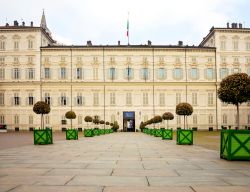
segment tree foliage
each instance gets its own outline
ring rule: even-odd
[[[100,123],[101,124],[105,124],[105,121],[104,120],[100,120],[99,124]]]
[[[140,125],[140,127],[139,127],[141,130],[145,128],[146,124],[145,122],[141,122]]]
[[[231,104],[237,105],[243,103],[243,102],[247,102],[250,98],[250,90],[249,92],[250,86],[250,79],[246,73],[237,73],[228,76],[222,80],[220,84],[220,88],[218,90],[218,96],[221,101],[226,103]]]
[[[34,104],[33,109],[33,111],[37,114],[43,114],[41,115],[48,114],[50,111],[50,105],[43,101],[38,101],[38,102]]]
[[[116,121],[115,120],[112,126],[112,128],[116,133],[119,128],[118,122]]]
[[[92,122],[92,117],[90,116],[86,116],[84,119],[84,121],[88,123],[88,122]]]
[[[193,112],[193,107],[188,103],[179,103],[176,107],[176,114],[181,115],[188,116],[192,114]]]
[[[162,117],[158,115],[153,118],[153,123],[158,123],[162,122]]]
[[[65,113],[65,117],[68,119],[75,119],[76,117],[76,115],[74,111],[69,111]]]
[[[170,112],[166,112],[162,115],[162,119],[165,120],[173,120],[174,119],[174,115]]]
[[[107,120],[105,124],[107,125],[111,125],[110,124]]]

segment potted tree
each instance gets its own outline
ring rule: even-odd
[[[86,116],[84,119],[85,122],[87,122],[87,126],[88,128],[86,129],[84,129],[84,136],[87,137],[93,137],[94,136],[93,131],[91,128],[90,130],[89,127],[88,123],[91,122],[93,121],[91,120],[93,120],[91,116]]]
[[[187,130],[185,126],[186,120],[186,116],[188,116],[192,114],[193,112],[193,107],[188,103],[179,103],[176,107],[176,114],[179,115],[183,115],[184,117],[184,129],[177,129],[177,144],[181,145],[185,144],[192,145],[193,143],[193,130],[188,129]]]
[[[100,124],[103,125],[101,129],[99,129],[99,133],[101,136],[102,133],[102,129],[103,131],[105,124],[104,126],[105,122],[104,120],[100,120]]]
[[[37,114],[41,114],[41,129],[34,129],[34,133],[33,131],[34,137],[34,143],[35,145],[40,144],[46,145],[47,144],[53,144],[53,140],[52,129],[50,128],[44,128],[44,115],[49,113],[50,111],[50,105],[43,101],[39,101],[33,105],[33,111]]]
[[[117,131],[119,128],[118,122],[116,121],[114,121],[114,123],[111,129],[114,131],[112,132],[117,132]]]
[[[78,130],[76,129],[72,129],[72,119],[75,119],[76,117],[76,115],[74,111],[69,111],[65,113],[65,117],[68,119],[70,119],[71,123],[71,127],[70,129],[66,129],[66,140],[72,140],[70,139],[74,140],[78,140]]]
[[[99,128],[98,127],[94,127],[93,132],[93,133],[95,136],[99,136],[100,135]],[[93,122],[96,126],[97,125],[100,123],[98,116],[96,116],[93,118]]]
[[[163,130],[159,129],[159,123],[162,122],[162,117],[158,115],[154,117],[153,120],[154,124],[158,124],[158,129],[155,129],[154,136],[157,137],[161,137],[162,135],[162,131]]]
[[[162,132],[162,139],[167,139],[172,140],[173,136],[173,132],[172,128],[170,129],[169,130],[169,125],[168,121],[171,120],[175,119],[174,118],[174,115],[170,112],[166,112],[162,115],[162,119],[165,120],[167,120],[167,129],[163,129]]]
[[[144,122],[141,122],[139,127],[141,131],[141,132],[145,133],[145,126],[146,126]]]
[[[107,134],[111,132],[112,128],[114,125],[114,123],[110,123],[110,128],[109,129],[105,129],[105,134]]]
[[[239,109],[239,105],[250,100],[250,89],[249,91],[250,83],[250,77],[245,73],[235,73],[237,74],[230,75],[223,79],[220,84],[220,88],[218,90],[218,98],[222,101],[226,103],[236,105],[237,113],[237,129],[235,130],[221,130],[221,138],[220,153],[220,157],[229,160],[250,160],[250,130],[238,130],[240,128]]]
[[[105,130],[107,129],[105,128],[101,131],[103,135],[104,134],[107,132]],[[106,123],[105,121],[105,125],[107,125],[107,127],[111,124],[107,121]]]

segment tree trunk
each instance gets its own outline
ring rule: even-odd
[[[188,130],[188,120],[187,119],[188,115],[186,118],[186,124]]]
[[[45,128],[44,127],[43,114],[41,116],[41,129]]]
[[[167,121],[167,130],[169,126],[169,124],[168,119]]]
[[[185,114],[184,116],[184,130],[185,128]]]
[[[72,118],[71,120],[71,130],[72,128]]]
[[[239,116],[239,104],[237,103],[236,107],[237,105],[237,123],[238,129],[240,129],[240,125]]]

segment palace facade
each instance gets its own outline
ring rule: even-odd
[[[40,26],[34,27],[32,21],[28,27],[24,22],[20,25],[16,20],[13,25],[0,26],[0,124],[7,124],[8,129],[28,130],[40,126],[40,116],[33,113],[33,106],[35,102],[42,100],[50,104],[51,112],[45,116],[45,125],[57,130],[70,126],[65,123],[65,113],[71,109],[76,112],[77,117],[73,122],[74,127],[83,129],[88,126],[84,121],[85,115],[98,116],[100,120],[112,122],[117,121],[121,130],[138,129],[141,121],[145,121],[156,115],[161,115],[165,112],[172,112],[175,116],[174,120],[170,121],[170,126],[174,128],[183,126],[183,118],[175,114],[175,105],[181,102],[189,102],[194,108],[194,112],[188,119],[188,127],[195,127],[199,129],[218,128],[222,125],[235,127],[237,123],[235,106],[224,104],[217,97],[217,92],[220,81],[226,76],[233,73],[244,72],[250,75],[250,28],[245,28],[240,24],[234,23],[223,28],[211,28],[208,34],[198,46],[186,46],[181,41],[176,45],[154,45],[149,41],[144,45],[121,45],[119,41],[117,45],[96,46],[89,41],[83,46],[73,46],[59,45],[54,41],[46,24],[45,15],[43,14]],[[250,102],[240,105],[240,123],[242,127],[250,126]],[[163,122],[160,126],[165,126]]]

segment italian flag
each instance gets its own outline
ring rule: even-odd
[[[127,38],[129,35],[129,20],[127,20]]]

